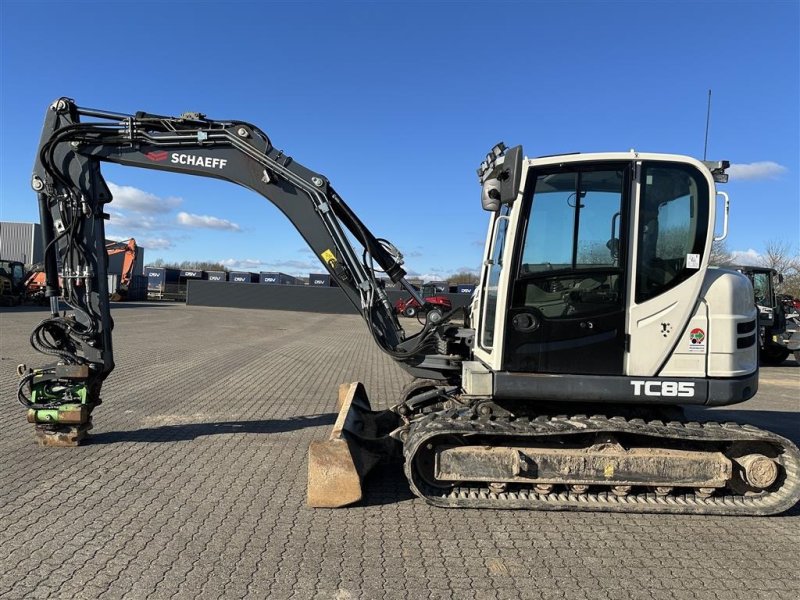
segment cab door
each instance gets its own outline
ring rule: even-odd
[[[661,370],[672,353],[679,352],[699,351],[691,354],[699,361],[699,373],[705,370],[705,339],[710,333],[702,327],[686,329],[688,322],[697,311],[704,317],[703,306],[699,302],[713,234],[713,217],[711,200],[714,196],[714,183],[707,172],[702,172],[696,162],[683,158],[679,160],[644,160],[636,163],[636,198],[632,232],[636,242],[629,260],[629,271],[633,274],[628,282],[629,308],[627,312],[627,328],[630,338],[629,351],[626,357],[626,375],[656,376]],[[693,335],[704,343],[693,345]]]
[[[633,165],[629,160],[600,163],[570,163],[538,169],[528,174],[528,183],[517,238],[504,340],[503,369],[513,372],[623,375],[626,346],[625,330],[627,235]]]

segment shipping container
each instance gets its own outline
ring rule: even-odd
[[[299,283],[298,279],[292,276],[278,272],[261,272],[259,280],[261,284],[276,285],[298,285]]]
[[[145,272],[147,279],[147,294],[148,298],[164,299],[176,299],[180,298],[179,281],[180,270],[178,269],[159,267],[146,267]]]
[[[459,284],[450,286],[450,293],[468,294],[472,294],[475,290],[476,284]]]
[[[228,275],[228,281],[236,283],[257,283],[259,280],[259,276],[256,274],[248,272],[243,272],[231,271]]]
[[[311,286],[332,287],[332,283],[330,275],[326,273],[324,274],[320,274],[310,273],[309,278],[308,284]]]
[[[394,284],[390,279],[383,277],[377,279],[378,285],[384,289],[389,291],[393,290],[395,291],[404,289],[399,282]]]
[[[206,273],[203,270],[187,269],[180,270],[179,279],[206,279],[207,277]]]
[[[26,265],[30,265],[43,262],[43,250],[40,224],[36,223],[8,222],[2,221],[0,225],[0,259],[4,260],[21,262]]]
[[[210,281],[224,282],[228,280],[227,279],[228,273],[224,271],[207,271],[207,279]]]
[[[449,283],[442,281],[431,281],[424,284],[422,288],[428,289],[428,288],[432,289],[432,293],[448,293],[449,289]]]

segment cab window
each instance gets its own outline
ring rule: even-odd
[[[690,165],[666,163],[644,163],[642,167],[641,191],[639,209],[636,302],[640,303],[655,297],[674,287],[698,271],[702,263],[707,235],[709,194],[707,181],[699,171]]]
[[[534,308],[548,319],[566,319],[604,313],[618,309],[621,305],[621,251],[620,236],[628,168],[626,164],[613,165],[583,165],[579,170],[563,169],[538,174],[532,196],[514,298],[515,305]]]

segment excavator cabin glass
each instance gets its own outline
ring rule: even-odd
[[[670,163],[644,163],[642,171],[639,217],[636,292],[636,302],[640,303],[654,297],[679,284],[698,270],[704,253],[708,223],[708,196],[707,185],[699,172],[690,166]]]
[[[622,374],[624,346],[624,238],[630,183],[630,163],[569,165],[541,170],[529,175],[529,190],[524,200],[521,240],[512,288],[504,355],[504,369],[521,372],[575,372],[576,363],[586,373]]]

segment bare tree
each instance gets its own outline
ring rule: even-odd
[[[761,259],[762,264],[767,267],[772,268],[786,276],[800,271],[800,252],[796,249],[792,249],[788,242],[780,240],[769,240],[766,245],[765,251]]]
[[[733,265],[733,259],[731,254],[728,250],[724,241],[713,241],[712,244],[709,260],[709,264],[713,266],[721,266],[723,267]]]
[[[783,276],[783,282],[777,286],[778,293],[787,294],[800,298],[800,248],[792,248],[789,242],[781,240],[771,240],[766,243],[765,251],[761,258],[761,265],[774,269]]]
[[[166,261],[161,258],[157,258],[148,265],[154,267],[161,267],[177,269],[188,269],[218,271],[227,271],[228,269],[222,263],[211,261],[190,261],[174,262]]]
[[[473,273],[467,271],[464,271],[453,274],[446,279],[448,283],[453,285],[462,284],[470,284],[477,283],[478,279],[477,275]]]

